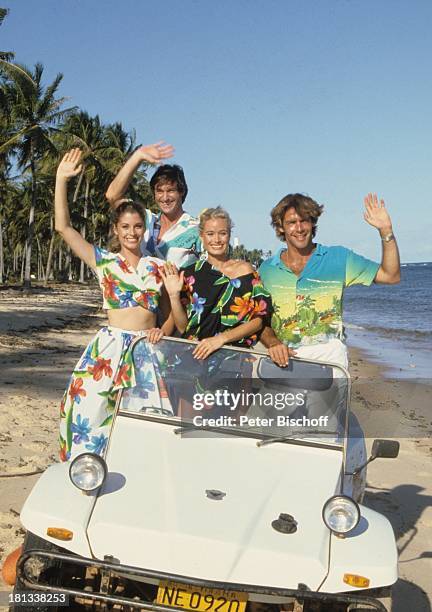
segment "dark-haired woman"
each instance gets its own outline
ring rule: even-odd
[[[140,250],[140,244],[145,231],[145,212],[138,204],[127,202],[120,204],[114,212],[112,231],[115,243],[109,251],[90,244],[71,226],[67,198],[67,182],[82,170],[80,149],[73,149],[62,158],[57,171],[55,197],[55,227],[75,254],[96,272],[103,294],[103,306],[107,311],[109,325],[101,329],[87,347],[74,370],[61,404],[60,437],[60,457],[64,462],[83,452],[104,453],[107,444],[117,393],[120,388],[135,385],[130,347],[132,340],[145,329],[149,342],[157,342],[163,335],[172,333],[173,326],[168,318],[162,329],[156,328],[156,312],[161,304],[162,280],[159,271],[163,261],[153,257],[142,257]]]

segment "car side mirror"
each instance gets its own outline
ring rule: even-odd
[[[398,441],[379,439],[375,439],[373,443],[371,454],[369,458],[365,463],[358,467],[351,473],[347,472],[347,475],[355,475],[360,472],[371,462],[378,458],[395,458],[399,455],[400,444]]]
[[[371,454],[371,460],[378,458],[395,458],[399,455],[400,444],[398,441],[390,440],[379,439],[375,439],[373,443]]]

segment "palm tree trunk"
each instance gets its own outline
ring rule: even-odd
[[[42,251],[39,238],[36,235],[37,251],[37,276],[38,280],[44,280],[44,274],[42,262]]]
[[[53,230],[53,219],[51,215],[50,222],[51,236],[48,255],[46,267],[45,272],[45,280],[44,285],[46,286],[48,283],[51,272],[51,270],[54,248],[54,243],[55,233]]]
[[[73,261],[71,248],[67,247],[64,265],[64,269],[65,275],[66,280],[71,281],[73,280]]]
[[[19,267],[18,261],[19,263],[20,246],[21,245],[17,244],[14,250],[13,265],[13,271],[15,275],[18,270],[18,265]]]
[[[74,205],[75,204],[78,198],[79,193],[81,186],[84,174],[84,166],[78,178],[72,201]]]
[[[69,248],[66,248],[66,251],[64,261],[64,274],[65,280],[68,280],[67,275],[69,272],[70,268],[70,264],[71,254]]]
[[[0,283],[3,283],[4,265],[3,244],[3,235],[1,219],[0,217]]]
[[[86,238],[86,229],[88,214],[88,202],[89,198],[90,182],[89,178],[86,178],[85,192],[84,211],[84,222],[81,229],[81,234],[84,239]],[[84,284],[85,276],[85,271],[86,267],[84,261],[81,260],[80,271],[80,277],[79,282]]]
[[[25,263],[27,248],[27,243],[25,243],[21,253],[22,257],[21,264],[21,273],[20,280],[22,284],[24,280]]]
[[[34,222],[36,202],[36,177],[35,158],[33,148],[33,143],[31,144],[32,149],[30,165],[32,179],[31,188],[31,204],[29,216],[28,231],[26,245],[25,268],[24,282],[23,285],[24,293],[29,293],[31,289],[31,263],[32,245],[34,230]]]

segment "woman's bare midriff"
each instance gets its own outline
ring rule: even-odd
[[[109,324],[113,327],[134,331],[140,331],[152,328],[156,326],[156,314],[139,306],[126,308],[107,310]]]

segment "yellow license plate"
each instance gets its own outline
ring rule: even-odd
[[[247,593],[197,587],[168,581],[161,581],[159,585],[156,603],[188,610],[194,610],[198,612],[245,612],[248,597]]]

